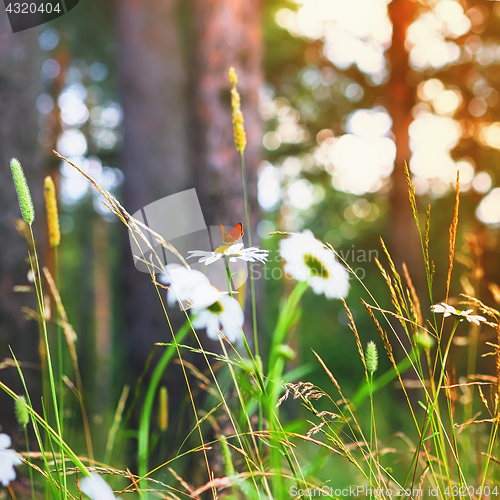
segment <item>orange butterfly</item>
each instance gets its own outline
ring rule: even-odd
[[[238,223],[232,230],[228,232],[224,227],[221,222],[219,222],[221,230],[223,243],[227,245],[231,245],[242,238],[244,234],[243,229],[242,223]]]

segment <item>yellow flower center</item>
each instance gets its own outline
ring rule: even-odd
[[[223,308],[219,301],[218,301],[213,304],[207,307],[207,309],[211,312],[215,314],[220,314],[223,310]]]
[[[228,250],[229,249],[231,245],[221,245],[215,249],[215,253],[224,254],[224,252]]]
[[[304,254],[304,262],[311,270],[311,274],[316,276],[320,276],[325,279],[328,279],[329,273],[327,269],[323,265],[321,261],[314,256],[310,254]]]

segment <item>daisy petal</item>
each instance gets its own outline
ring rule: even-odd
[[[280,253],[285,261],[284,272],[298,281],[306,281],[316,294],[324,294],[326,298],[341,298],[347,296],[350,287],[348,271],[338,262],[334,253],[326,248],[321,241],[317,240],[310,231],[306,230],[302,233],[294,234],[288,238],[280,241]]]

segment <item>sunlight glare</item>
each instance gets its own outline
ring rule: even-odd
[[[392,126],[392,119],[383,106],[372,109],[361,109],[356,111],[349,116],[347,122],[347,131],[360,137],[368,138],[381,137],[388,134]]]
[[[390,176],[393,169],[396,152],[395,143],[389,137],[364,138],[351,134],[347,134],[340,137],[329,151],[329,159],[333,165],[332,174],[332,184],[337,189],[359,195],[369,192],[374,192],[380,189],[383,184],[382,180]]]
[[[289,186],[287,190],[287,193],[289,201],[295,208],[302,210],[308,209],[311,205],[320,200],[316,200],[314,194],[314,187],[311,182],[306,179],[298,179]]]
[[[258,182],[258,200],[261,207],[265,210],[273,210],[277,206],[281,199],[280,170],[267,161],[266,161],[261,164]]]
[[[478,139],[480,143],[486,146],[496,149],[500,149],[500,122],[495,122],[493,123],[483,123],[478,126]]]
[[[486,196],[485,196],[478,206],[476,210],[476,214],[479,220],[484,223],[492,226],[496,227],[500,226],[500,188],[495,188]]]
[[[62,155],[67,156],[83,156],[87,151],[87,142],[85,137],[83,133],[77,129],[69,129],[64,131],[59,138],[57,145],[58,150]]]
[[[325,44],[324,50],[325,56],[340,68],[344,69],[355,63],[362,71],[381,81],[385,72],[385,61],[383,51],[389,46],[391,39],[392,27],[387,15],[387,0],[352,0],[345,2],[338,0],[295,0],[299,7],[297,12],[284,8],[277,11],[275,18],[277,24],[290,32],[293,36],[301,36],[312,40],[323,39]]]
[[[442,117],[429,113],[422,113],[412,122],[409,128],[410,142],[410,147],[413,153],[410,162],[410,168],[413,174],[429,179],[437,178],[447,183],[453,183],[456,176],[456,166],[450,155],[450,151],[456,146],[461,136],[462,130],[459,123],[448,117]]]
[[[410,62],[416,69],[441,68],[456,61],[460,58],[460,49],[457,44],[448,40],[457,38],[469,32],[471,28],[471,23],[459,2],[452,0],[441,0],[435,4],[433,9],[422,14],[408,28],[406,41],[407,47],[410,51]]]
[[[446,90],[438,95],[433,101],[434,108],[437,113],[444,116],[449,116],[453,115],[460,105],[462,101],[462,96],[458,91],[452,90]]]
[[[475,191],[479,193],[487,193],[491,189],[492,183],[492,179],[488,172],[482,171],[477,174],[474,178],[472,182],[472,186]]]

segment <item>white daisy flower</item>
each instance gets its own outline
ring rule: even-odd
[[[167,297],[168,305],[173,306],[177,300],[185,307],[193,306],[202,307],[212,304],[218,299],[219,291],[211,285],[208,277],[199,271],[187,268],[177,264],[170,264],[165,267],[165,273],[161,277],[161,281],[169,286]]]
[[[294,234],[287,238],[280,241],[280,254],[286,262],[284,266],[284,271],[298,281],[306,281],[316,294],[324,294],[327,299],[347,297],[349,289],[349,275],[345,267],[338,262],[334,254],[326,248],[320,240],[316,239],[311,231],[307,230],[302,233]]]
[[[464,311],[457,309],[443,302],[443,303],[431,306],[431,309],[433,312],[444,313],[444,317],[452,316],[456,317],[459,321],[463,321],[465,319],[470,322],[474,323],[478,325],[482,322],[488,321],[483,316],[477,315],[471,315],[472,309]]]
[[[175,264],[170,264],[165,267],[165,274],[160,276],[161,282],[168,284],[169,288],[166,299],[171,307],[178,300],[182,306],[189,305],[192,309],[193,319],[192,323],[195,328],[206,328],[208,337],[217,340],[220,326],[224,335],[234,344],[241,336],[241,329],[243,325],[244,315],[238,302],[233,298],[221,292],[211,285],[209,280],[203,273]]]
[[[193,308],[192,312],[194,316],[192,323],[195,328],[206,328],[208,337],[214,340],[218,339],[220,328],[225,336],[230,342],[235,343],[241,336],[241,331],[244,321],[244,314],[238,302],[233,298],[227,295],[220,294],[218,300],[207,307],[201,308]]]
[[[111,488],[99,474],[92,472],[89,477],[83,478],[80,483],[81,491],[93,500],[115,500],[115,496]]]
[[[0,483],[5,487],[16,478],[16,474],[14,466],[21,464],[22,460],[19,454],[12,449],[8,449],[11,445],[11,438],[6,434],[0,433]]]
[[[214,263],[224,257],[228,258],[230,262],[236,262],[238,259],[249,262],[253,262],[260,261],[262,264],[266,262],[269,251],[260,249],[256,247],[243,248],[244,244],[241,243],[230,245],[220,245],[214,252],[202,251],[189,251],[188,259],[191,258],[199,258],[198,262],[207,265]]]

